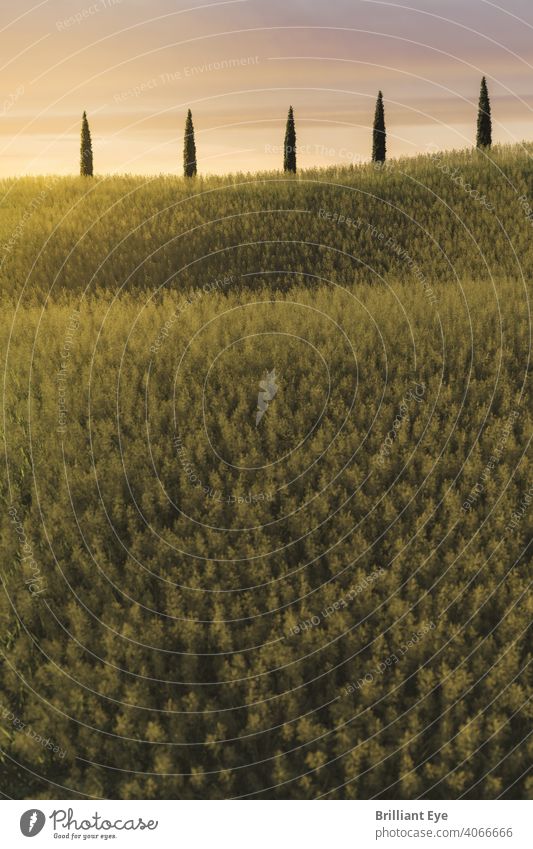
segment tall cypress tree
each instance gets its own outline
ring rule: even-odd
[[[492,133],[491,110],[486,80],[484,75],[481,82],[479,101],[477,124],[477,148],[490,148],[492,143]]]
[[[386,134],[384,110],[382,91],[379,90],[376,103],[373,130],[372,161],[377,162],[384,162],[386,158]]]
[[[189,108],[187,115],[185,126],[184,147],[184,176],[190,178],[196,176],[197,172],[196,149],[194,133],[194,129],[191,110]]]
[[[80,176],[93,176],[93,157],[91,136],[86,113],[84,110],[82,120],[80,156]]]
[[[291,105],[289,109],[286,127],[284,146],[284,171],[289,172],[296,173],[296,136],[294,118],[293,108]]]

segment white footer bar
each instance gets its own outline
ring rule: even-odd
[[[506,801],[422,801],[187,801],[57,801],[2,801],[2,842],[6,847],[80,845],[128,847],[179,847],[185,849],[308,849],[316,847],[327,849],[356,849],[402,847],[413,849],[445,849],[451,847],[526,849],[533,847],[532,802]]]

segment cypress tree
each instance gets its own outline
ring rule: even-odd
[[[291,105],[289,109],[286,127],[284,146],[284,171],[289,172],[296,173],[296,136],[293,109]]]
[[[194,133],[194,129],[191,110],[189,108],[187,115],[185,126],[184,147],[184,176],[190,178],[196,176],[197,172],[196,153],[196,149]]]
[[[486,80],[484,75],[481,82],[479,101],[477,124],[477,148],[490,148],[492,143],[492,133],[491,110]]]
[[[384,112],[383,97],[382,92],[379,91],[376,103],[373,130],[372,162],[384,162],[386,158],[386,133]]]
[[[91,136],[86,113],[84,110],[82,120],[80,156],[80,176],[93,176],[93,157]]]

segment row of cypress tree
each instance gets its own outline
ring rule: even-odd
[[[490,148],[492,141],[492,131],[491,108],[486,79],[483,75],[481,82],[478,110],[476,144],[478,148]],[[377,98],[373,124],[372,147],[372,162],[383,163],[386,158],[386,133],[383,95],[380,89]],[[188,109],[185,125],[183,160],[184,177],[191,178],[197,175],[196,144],[191,110]],[[294,112],[291,104],[288,113],[284,142],[283,168],[285,172],[296,173],[296,136]],[[81,141],[80,172],[82,176],[93,176],[93,157],[91,136],[86,113],[84,111],[82,120]]]

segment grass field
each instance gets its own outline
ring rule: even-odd
[[[6,474],[3,478],[0,727],[4,792],[15,798],[316,798],[522,798],[531,794],[528,686],[531,558],[531,323],[529,297],[533,268],[531,147],[495,149],[488,158],[476,153],[441,154],[397,161],[378,172],[371,167],[305,172],[291,179],[275,173],[182,181],[178,177],[4,180],[0,219],[1,343],[5,361],[2,424]],[[267,406],[256,425],[259,392]]]

